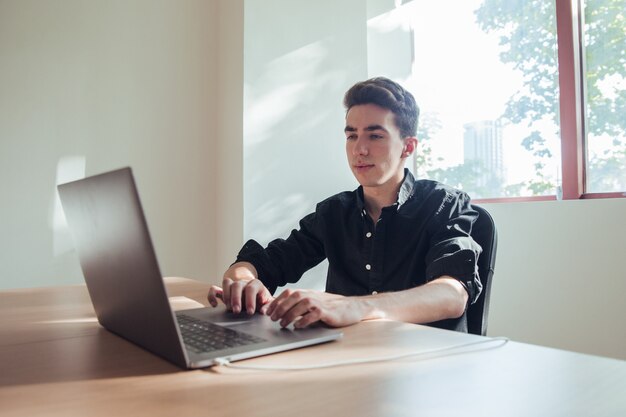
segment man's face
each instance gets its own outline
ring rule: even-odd
[[[346,125],[345,129],[347,158],[353,173],[357,180],[364,188],[371,187],[389,187],[394,189],[403,180],[405,158],[412,153],[415,145],[415,138],[403,138],[395,122],[395,115],[389,110],[373,104],[352,106],[346,116]]]

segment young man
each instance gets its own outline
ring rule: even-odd
[[[242,248],[235,263],[225,272],[221,287],[213,286],[208,293],[208,302],[215,307],[221,299],[231,311],[267,314],[284,327],[293,322],[296,329],[320,321],[335,327],[345,326],[367,319],[386,318],[462,331],[467,331],[466,309],[479,295],[482,287],[477,272],[476,262],[481,249],[470,236],[472,225],[477,216],[466,194],[433,181],[416,179],[404,167],[406,159],[415,151],[419,110],[412,95],[392,80],[380,77],[355,84],[345,95],[346,119],[346,152],[349,165],[360,186],[357,190],[334,195],[318,204],[315,212],[300,220],[300,230],[294,230],[286,240],[276,238],[265,249],[251,239]],[[308,270],[326,258],[330,261],[325,292],[287,289],[276,298],[272,296],[277,287],[296,281]]]

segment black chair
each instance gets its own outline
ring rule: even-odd
[[[495,223],[490,214],[482,207],[472,204],[472,207],[480,214],[473,226],[471,235],[476,242],[482,247],[482,251],[477,262],[479,274],[483,287],[481,294],[475,303],[469,306],[467,314],[468,328],[469,333],[480,335],[486,335],[488,319],[491,286],[495,265],[497,246],[497,233]]]

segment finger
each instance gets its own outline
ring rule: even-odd
[[[257,300],[260,300],[260,296],[265,288],[262,283],[257,280],[253,280],[248,283],[243,290],[243,296],[245,304],[246,312],[251,315],[255,313],[257,306]]]
[[[306,314],[302,315],[300,319],[296,320],[294,323],[294,328],[304,328],[312,324],[321,320],[322,318],[322,313],[321,309],[316,306],[312,306]]]
[[[301,300],[302,295],[299,291],[295,291],[288,289],[286,289],[277,297],[273,300],[268,310],[268,314],[272,320],[276,321],[281,318],[285,313]]]
[[[270,316],[274,313],[275,309],[286,299],[291,296],[294,292],[294,291],[289,289],[285,289],[283,292],[276,297],[271,300],[269,304],[267,309],[266,314]]]
[[[265,315],[269,314],[267,312],[269,307],[271,303],[274,299],[268,289],[258,295],[257,305],[260,306],[259,309],[259,313]]]
[[[232,309],[230,302],[231,298],[231,287],[233,284],[233,280],[229,278],[224,278],[222,282],[222,287],[223,291],[222,296],[222,300],[228,310]]]
[[[270,301],[265,308],[264,314],[271,316],[276,306],[277,301],[278,297],[277,297]]]
[[[242,304],[243,288],[249,283],[246,281],[235,281],[230,287],[230,302],[231,308],[234,313],[241,313]]]
[[[266,304],[261,306],[259,310],[259,313],[263,315],[268,315],[267,311],[269,306],[269,303]]]
[[[207,297],[209,304],[213,307],[217,307],[219,298],[220,299],[222,299],[223,290],[219,287],[215,285],[211,286],[209,291]]]
[[[300,318],[308,315],[311,311],[315,311],[312,300],[308,298],[305,298],[295,304],[288,310],[284,313],[280,319],[280,324],[282,327],[286,327],[293,322],[300,320]]]

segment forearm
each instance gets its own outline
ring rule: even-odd
[[[460,317],[464,312],[468,298],[467,292],[459,281],[451,277],[443,276],[419,287],[397,292],[358,297],[353,298],[362,314],[362,320],[382,318],[414,323],[427,323],[452,318]]]
[[[363,320],[382,318],[415,323],[427,323],[445,319],[459,317],[463,314],[468,297],[465,289],[458,280],[448,277],[441,277],[420,287],[402,291],[368,296],[357,296],[347,297],[319,291],[287,289],[271,302],[266,311],[273,321],[279,320],[283,328],[293,322],[296,328],[305,327],[319,320],[333,327],[341,327],[353,324]]]

